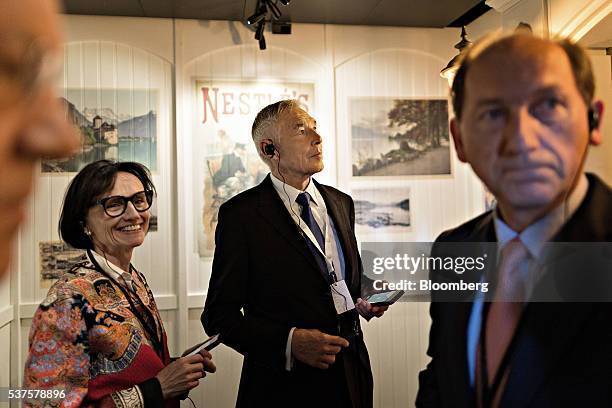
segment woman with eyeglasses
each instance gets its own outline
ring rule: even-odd
[[[91,406],[145,407],[160,406],[178,406],[178,400],[198,384],[199,379],[216,370],[208,350],[172,361],[168,351],[166,334],[152,293],[143,274],[130,263],[134,249],[142,244],[148,230],[155,189],[147,168],[139,163],[99,160],[84,167],[71,182],[64,200],[59,226],[61,238],[73,247],[86,250],[88,259],[63,275],[51,288],[34,316],[29,339],[30,346],[24,374],[24,386],[30,389],[52,389],[64,397],[54,399],[64,407]],[[28,400],[28,405],[46,406],[45,397]]]

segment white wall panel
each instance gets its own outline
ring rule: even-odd
[[[155,111],[157,115],[157,152],[149,152],[157,155],[157,168],[153,173],[158,193],[157,206],[159,222],[159,231],[150,233],[143,246],[135,250],[134,265],[143,272],[155,293],[174,294],[174,264],[171,227],[172,214],[173,146],[172,123],[173,113],[172,100],[171,63],[145,51],[121,44],[98,41],[70,42],[65,48],[66,62],[63,89],[72,89],[70,97],[82,102],[82,106],[92,109],[110,108],[115,112],[124,112],[134,116],[138,114],[137,110]],[[43,298],[49,286],[47,282],[39,284],[39,269],[38,242],[59,240],[57,229],[62,200],[68,185],[75,173],[42,173],[32,201],[33,211],[23,239],[23,252],[36,255],[22,258],[22,270],[33,284],[23,286],[22,301],[37,302]],[[121,104],[117,96],[111,97],[115,89],[132,93],[133,97],[127,101],[127,106]]]
[[[177,337],[176,322],[176,312],[172,310],[167,310],[165,311],[160,311],[160,315],[162,319],[167,336],[168,347],[171,357],[176,357],[181,355],[183,350],[179,350],[177,346],[178,341]]]
[[[219,408],[235,406],[242,365],[242,356],[238,353],[223,344],[212,350],[213,360],[217,367],[217,372],[213,374],[208,374],[204,379],[200,380],[200,384],[197,388],[190,392],[190,396],[198,407],[212,407]],[[189,311],[189,344],[193,345],[204,341],[207,337],[204,333],[200,320],[201,309]]]
[[[59,89],[81,90],[70,94],[71,100],[78,105],[94,109],[109,108],[115,112],[136,113],[136,108],[155,111],[157,115],[157,167],[153,172],[153,179],[158,191],[156,205],[158,217],[158,231],[149,233],[144,245],[136,250],[133,260],[134,265],[144,273],[159,301],[161,309],[177,309],[176,279],[178,274],[175,255],[174,190],[174,125],[172,50],[172,22],[167,20],[106,18],[73,16],[65,19],[68,29],[67,42],[64,49],[64,70]],[[27,338],[31,317],[38,303],[45,295],[51,282],[40,280],[38,243],[42,241],[59,240],[57,228],[63,197],[69,182],[76,173],[42,173],[36,185],[28,212],[28,221],[21,231],[20,246],[20,277],[19,310],[22,314],[20,333],[14,337],[12,348],[17,351],[17,344],[21,345],[21,353],[15,353],[15,363],[20,372],[15,376],[20,381],[24,360],[27,353]],[[170,350],[176,349],[176,313],[169,310],[162,312],[168,333]],[[133,95],[127,101],[117,98],[116,88]],[[133,44],[146,45],[143,50]],[[149,157],[156,152],[149,150]]]
[[[173,61],[174,43],[172,32],[172,19],[142,18],[88,16],[70,15],[64,17],[64,25],[67,41],[85,41],[89,40],[100,41],[107,41],[125,44],[154,54],[168,61]]]
[[[403,238],[407,240],[424,241],[433,240],[442,231],[474,216],[483,209],[483,203],[477,199],[480,184],[469,168],[458,161],[451,145],[451,175],[445,176],[375,177],[352,177],[350,163],[351,151],[351,140],[345,136],[351,133],[349,105],[351,98],[360,97],[380,97],[404,99],[445,99],[449,90],[447,84],[438,74],[439,70],[446,62],[434,53],[438,46],[434,41],[424,45],[427,49],[385,49],[363,54],[336,67],[336,110],[338,134],[345,137],[338,137],[339,161],[339,184],[353,188],[364,188],[376,183],[377,187],[398,188],[411,188],[411,232]],[[448,207],[449,201],[455,204]]]

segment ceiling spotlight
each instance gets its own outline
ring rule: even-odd
[[[260,21],[258,25],[256,30],[255,37],[256,40],[260,40],[263,36],[265,25],[265,20],[261,21]]]
[[[281,3],[285,6],[289,5],[290,1],[291,0],[280,0]]]
[[[261,50],[265,50],[266,48],[266,41],[264,36],[263,34],[259,40],[259,49]]]
[[[281,17],[281,12],[277,5],[270,0],[268,0],[268,8],[271,12],[274,18],[277,20]]]
[[[247,24],[250,25],[256,24],[263,20],[264,20],[265,17],[267,13],[267,9],[265,5],[265,4],[258,8],[258,11],[247,19]]]

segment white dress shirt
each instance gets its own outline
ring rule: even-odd
[[[96,261],[99,265],[113,281],[119,285],[134,293],[136,293],[131,273],[126,271],[114,264],[108,260],[104,256],[99,254],[92,249],[91,252]]]

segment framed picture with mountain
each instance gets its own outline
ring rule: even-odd
[[[140,162],[153,172],[157,171],[157,129],[158,93],[155,89],[86,89],[70,88],[64,90],[62,100],[69,120],[82,134],[82,147],[74,156],[64,159],[42,160],[42,173],[78,172],[87,164],[100,159]]]
[[[407,99],[380,97],[349,97],[349,115],[351,139],[351,161],[353,177],[375,177],[388,176],[392,177],[446,175],[451,175],[451,164],[448,121],[448,103],[446,99]]]

